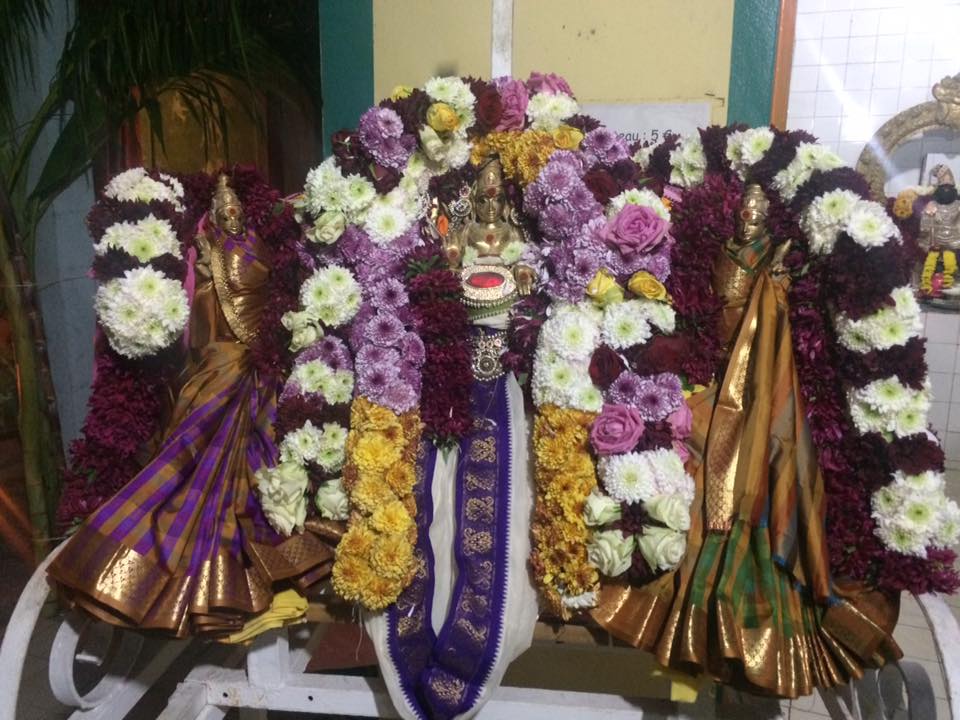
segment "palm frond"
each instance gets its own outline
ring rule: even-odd
[[[34,65],[35,41],[38,35],[45,31],[49,17],[48,0],[1,0],[0,5],[0,112],[8,122],[13,116],[13,98],[16,86],[30,79]]]

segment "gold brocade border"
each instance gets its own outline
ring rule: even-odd
[[[351,425],[346,446],[346,461],[343,472],[344,486],[350,498],[351,512],[347,530],[337,547],[333,570],[333,585],[337,593],[345,599],[359,602],[370,610],[381,610],[395,601],[412,579],[416,568],[414,551],[417,535],[414,519],[417,509],[412,493],[416,478],[416,466],[422,428],[418,413],[410,412],[399,415],[387,408],[359,396],[351,405]]]
[[[236,558],[222,551],[202,564],[196,574],[188,574],[184,568],[171,573],[153,555],[144,555],[88,525],[81,527],[49,569],[50,576],[57,582],[68,601],[113,625],[161,631],[179,637],[197,633],[221,634],[238,630],[247,620],[270,608],[275,582],[289,582],[302,591],[328,577],[333,553],[328,544],[311,531],[295,535],[274,547],[251,543],[245,547],[254,564],[245,566]]]
[[[536,580],[542,595],[552,613],[565,620],[571,618],[571,612],[563,603],[563,596],[571,597],[596,590],[599,579],[597,568],[588,562],[586,549],[589,532],[583,516],[586,499],[597,484],[595,466],[588,446],[589,430],[597,414],[544,404],[539,410],[534,422],[533,442],[534,450],[535,508],[532,531],[533,547],[531,560]]]

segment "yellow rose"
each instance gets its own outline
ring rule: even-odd
[[[583,133],[576,128],[566,125],[560,125],[552,134],[556,148],[564,150],[577,150],[584,137]]]
[[[657,278],[647,271],[639,271],[632,276],[628,283],[628,289],[636,295],[647,299],[664,301],[668,299],[668,294],[665,287]]]
[[[390,94],[390,99],[395,101],[409,97],[414,89],[410,86],[401,84],[394,87]]]
[[[614,276],[606,270],[602,268],[596,272],[593,278],[588,284],[586,290],[586,294],[600,307],[604,307],[610,304],[622,301],[624,293],[622,287],[618,285]]]
[[[428,108],[426,117],[428,125],[438,133],[455,131],[461,122],[456,112],[449,104],[438,102],[433,104]]]

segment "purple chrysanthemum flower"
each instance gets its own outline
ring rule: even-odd
[[[357,386],[360,394],[378,402],[390,386],[398,382],[398,369],[396,365],[382,364],[384,365],[369,366],[362,369],[357,377]]]
[[[405,356],[399,368],[399,378],[405,383],[412,386],[416,385],[420,379],[419,365],[412,363]]]
[[[570,192],[577,183],[579,179],[577,175],[568,165],[561,163],[550,163],[541,171],[536,183],[541,186],[546,197],[555,200],[563,200]]]
[[[624,371],[616,378],[607,390],[607,395],[606,402],[613,404],[620,404],[637,407],[642,378],[638,375],[630,371]]]
[[[408,304],[409,299],[405,287],[402,282],[394,278],[390,278],[372,288],[370,294],[373,304],[380,309],[395,309]]]
[[[388,385],[380,395],[380,402],[387,407],[397,413],[402,413],[413,409],[417,404],[419,400],[418,394],[412,385],[401,381],[394,381]]]
[[[524,192],[523,207],[525,213],[532,217],[537,217],[545,206],[546,200],[546,195],[544,189],[537,181],[527,186]]]
[[[663,419],[680,406],[683,401],[682,388],[678,377],[671,373],[662,373],[657,375],[641,378],[637,393],[635,406],[644,420],[655,422]]]
[[[297,382],[291,378],[286,381],[278,399],[279,404],[302,394],[302,389],[298,382]]]
[[[384,347],[395,346],[402,338],[405,332],[405,328],[402,322],[394,315],[387,312],[381,311],[368,321],[364,329],[364,335],[371,343]]]
[[[556,298],[572,302],[577,302],[583,299],[587,285],[599,269],[603,255],[595,249],[584,247],[561,246],[550,255],[553,267],[547,287],[549,293]]]
[[[549,204],[539,215],[539,227],[547,239],[554,241],[562,241],[571,237],[579,230],[580,226],[570,206],[565,203]]]
[[[615,162],[629,157],[629,151],[623,140],[615,133],[609,129],[601,126],[587,133],[582,142],[580,148],[589,158],[607,167],[612,166]]]
[[[400,116],[394,111],[388,108],[373,107],[365,112],[360,119],[358,129],[358,137],[363,148],[381,164],[389,167],[400,167],[407,161],[405,157],[399,166],[394,163],[403,148],[399,140],[403,132],[403,125]],[[384,162],[385,158],[391,162]]]
[[[416,146],[416,139],[410,135],[404,135],[398,138],[386,138],[381,143],[370,150],[371,154],[380,165],[398,170],[404,169]]]
[[[548,165],[556,164],[567,167],[576,173],[578,177],[582,177],[585,170],[580,154],[567,150],[557,150],[550,158]]]
[[[335,336],[328,335],[321,339],[317,345],[320,353],[319,356],[332,370],[337,371],[345,370],[352,371],[353,368],[350,354],[342,340]]]
[[[659,244],[653,252],[640,254],[636,254],[627,260],[618,251],[607,249],[604,265],[622,282],[627,282],[634,273],[643,270],[649,272],[662,282],[666,281],[670,274],[671,268],[670,256],[673,245],[672,238],[667,237],[666,241]]]
[[[425,347],[423,341],[416,333],[408,332],[402,339],[400,343],[400,351],[404,360],[417,367],[421,366],[425,359]]]
[[[396,350],[388,348],[372,345],[366,345],[357,353],[356,360],[356,365],[358,372],[363,373],[365,369],[384,366],[385,365],[397,365],[400,361],[400,355]]]

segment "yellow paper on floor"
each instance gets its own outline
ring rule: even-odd
[[[654,677],[661,677],[670,680],[670,700],[675,702],[692,703],[696,702],[699,691],[705,684],[705,676],[692,676],[662,667],[658,667],[651,672]]]
[[[246,623],[241,630],[227,637],[223,642],[234,643],[242,643],[250,640],[268,630],[284,626],[303,617],[307,611],[308,605],[307,599],[296,590],[288,589],[274,595],[270,608]]]

